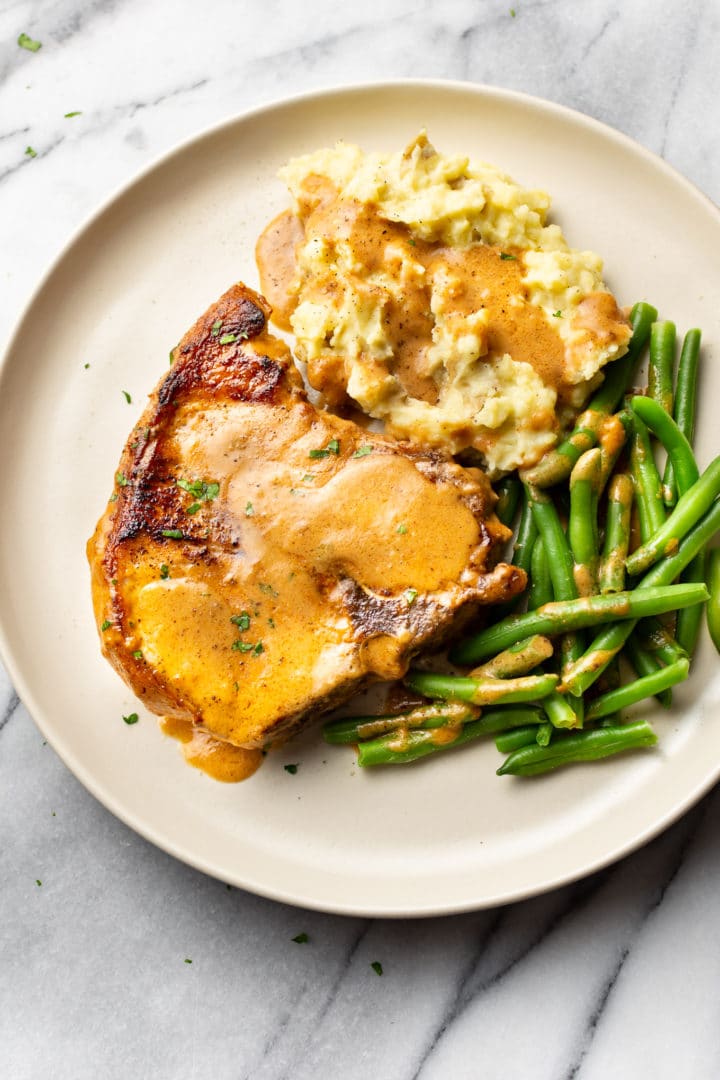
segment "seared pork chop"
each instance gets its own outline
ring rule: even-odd
[[[458,467],[448,456],[394,440],[312,407],[285,344],[265,330],[270,305],[250,289],[237,284],[203,315],[176,348],[173,367],[160,383],[122,453],[113,495],[88,545],[95,609],[104,654],[148,708],[157,713],[193,721],[217,737],[248,748],[280,743],[303,722],[340,703],[369,682],[402,677],[415,653],[442,644],[451,629],[475,613],[479,605],[508,599],[524,586],[523,572],[497,561],[500,544],[510,535],[493,514],[495,497],[480,471]]]

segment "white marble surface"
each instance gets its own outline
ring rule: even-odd
[[[720,795],[717,790],[652,845],[593,878],[531,901],[479,914],[417,922],[364,921],[305,912],[228,889],[151,847],[103,810],[54,756],[0,671],[0,1076],[11,1078],[274,1078],[481,1078],[510,1080],[715,1078],[720,1074]],[[292,92],[346,82],[408,75],[459,78],[519,89],[578,108],[623,130],[676,166],[717,202],[720,197],[718,0],[660,4],[651,0],[515,0],[514,16],[507,4],[477,0],[370,0],[350,6],[331,0],[245,0],[1,0],[0,5],[0,338],[4,339],[42,271],[83,218],[121,182],[173,143],[228,115]],[[43,43],[37,54],[17,48],[22,30]],[[311,937],[306,945],[290,941],[303,930]],[[384,964],[381,978],[369,966],[375,959]]]

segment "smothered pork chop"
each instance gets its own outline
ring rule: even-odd
[[[367,431],[310,405],[286,346],[267,332],[268,303],[243,285],[235,285],[198,321],[174,351],[174,364],[159,385],[124,450],[111,500],[88,546],[96,617],[106,657],[150,709],[242,747],[258,748],[281,742],[302,723],[335,705],[369,682],[402,677],[418,650],[437,646],[482,605],[511,598],[525,585],[523,571],[496,561],[509,532],[493,514],[495,497],[480,471],[458,467],[449,456]]]
[[[307,363],[308,380],[336,408],[351,399],[366,413],[384,421],[387,432],[458,453],[471,448],[481,454],[491,474],[534,465],[557,440],[563,420],[579,408],[601,377],[602,366],[627,352],[630,326],[601,280],[602,262],[595,253],[570,249],[557,225],[547,225],[548,194],[524,189],[496,168],[458,156],[438,155],[422,133],[402,154],[365,154],[356,146],[344,143],[290,161],[281,173],[294,199],[294,207],[270,224],[258,242],[257,255],[262,284],[281,327],[294,330],[298,357]]]

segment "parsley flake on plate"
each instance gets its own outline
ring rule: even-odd
[[[137,723],[139,719],[138,713],[134,712],[126,716],[124,714],[122,718],[127,725],[133,725]]]
[[[292,763],[284,765],[284,770],[290,774],[294,775],[298,772],[299,763]]]
[[[373,971],[379,976],[383,976],[383,968],[381,963],[376,960],[371,963],[370,965]]]
[[[17,40],[17,44],[28,51],[35,52],[39,51],[42,47],[42,43],[38,40],[32,38],[24,32],[21,32]]]
[[[25,155],[31,158],[37,157],[37,151],[31,146],[27,146],[25,150]]]
[[[305,932],[301,932],[295,936],[291,939],[294,943],[301,944],[308,943],[310,939],[309,940],[309,935]]]

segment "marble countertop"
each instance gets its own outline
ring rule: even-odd
[[[147,1077],[276,1080],[283,1078],[501,1078],[510,1080],[714,1078],[720,1074],[720,844],[720,793],[716,790],[649,846],[589,879],[523,903],[468,915],[412,922],[344,918],[303,911],[230,889],[159,852],[106,812],[80,785],[44,742],[0,668],[0,943],[0,1074],[13,1080]],[[7,0],[0,4],[0,283],[0,339],[4,340],[46,265],[89,212],[150,159],[205,126],[264,101],[323,86],[404,76],[466,79],[528,92],[579,109],[620,129],[666,159],[720,202],[720,134],[717,127],[719,6],[705,2],[515,0],[515,8],[487,0],[368,0],[358,7],[319,0],[296,6],[288,0],[206,0]],[[43,44],[35,53],[15,44],[21,31]]]

